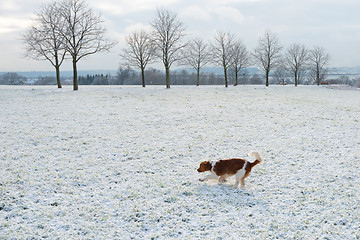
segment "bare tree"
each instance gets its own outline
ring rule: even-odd
[[[28,29],[26,31],[23,35],[23,39],[26,45],[26,50],[27,56],[39,60],[47,60],[55,67],[56,73],[56,77],[58,88],[62,87],[60,79],[60,68],[65,58],[66,53],[64,41],[63,36],[59,33],[59,29],[63,31],[63,20],[59,14],[59,8],[57,2],[52,2],[41,9],[39,13],[36,13],[36,24]]]
[[[212,45],[212,54],[213,62],[218,65],[223,67],[224,73],[225,83],[225,87],[228,87],[227,69],[232,65],[234,51],[234,43],[235,39],[234,35],[231,34],[227,32],[217,31],[214,41],[211,45]]]
[[[285,65],[288,69],[290,73],[294,76],[294,80],[295,86],[297,86],[300,79],[300,75],[305,69],[308,59],[308,51],[304,45],[296,44],[292,44],[287,48],[284,59],[285,61]]]
[[[233,65],[235,76],[235,86],[238,85],[238,74],[239,72],[250,64],[250,54],[247,50],[245,45],[239,40],[238,40],[234,43],[233,50],[233,58],[232,56]]]
[[[155,47],[152,40],[150,38],[149,34],[143,30],[135,31],[129,34],[126,38],[127,48],[123,49],[122,57],[123,57],[127,60],[127,64],[131,66],[140,68],[141,72],[142,80],[142,86],[145,87],[145,69],[148,64],[154,62],[155,52]]]
[[[210,54],[208,47],[208,46],[202,39],[198,38],[196,38],[189,42],[189,44],[184,49],[183,53],[184,57],[183,62],[184,64],[189,65],[197,71],[196,85],[199,86],[200,72],[201,69],[207,64],[211,61]]]
[[[257,61],[258,65],[265,71],[266,79],[266,86],[270,85],[269,84],[269,74],[271,70],[281,63],[281,52],[282,48],[280,44],[279,40],[276,34],[269,32],[271,31],[266,31],[263,36],[259,38],[257,47],[255,50],[254,57]]]
[[[315,46],[309,53],[309,60],[311,65],[310,68],[311,73],[314,77],[316,84],[319,85],[321,80],[325,75],[326,70],[326,66],[329,62],[330,56],[323,47],[321,47]]]
[[[180,50],[186,46],[186,43],[182,43],[182,40],[185,35],[184,30],[183,23],[177,20],[177,14],[165,9],[157,9],[156,16],[150,24],[154,27],[153,39],[157,49],[157,55],[162,61],[164,65],[166,73],[166,88],[170,88],[170,68],[174,62],[181,60],[182,56],[181,55]]]
[[[103,21],[100,15],[96,15],[92,9],[88,7],[88,4],[83,0],[65,0],[60,3],[60,13],[64,21],[64,29],[58,29],[65,41],[67,52],[71,55],[73,67],[73,89],[78,91],[77,66],[77,62],[84,57],[100,52],[108,51],[116,44],[105,38],[105,34],[107,31],[102,25]]]

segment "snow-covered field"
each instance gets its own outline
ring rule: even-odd
[[[20,87],[0,86],[0,239],[231,239],[360,239],[360,91],[337,90],[314,86],[264,86],[212,87],[192,87],[174,86],[166,91],[165,86],[135,87],[96,87],[82,86],[75,93],[69,85],[59,91],[55,86],[43,87],[24,86]],[[216,181],[198,182],[202,175],[195,170],[201,161],[235,157],[248,158],[247,153],[253,150],[261,152],[265,162],[255,167],[246,181],[246,189],[232,188],[234,179],[220,185]]]

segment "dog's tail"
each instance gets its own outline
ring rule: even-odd
[[[249,152],[249,156],[251,156],[255,158],[255,163],[254,161],[255,165],[262,162],[263,160],[259,153],[257,152],[251,152],[250,154]]]

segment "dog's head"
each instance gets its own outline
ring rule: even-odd
[[[210,171],[211,167],[211,165],[209,161],[203,161],[200,165],[198,169],[196,170],[199,172],[201,172]]]

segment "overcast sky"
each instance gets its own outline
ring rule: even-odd
[[[257,44],[257,39],[267,30],[277,33],[282,44],[285,48],[293,43],[299,43],[311,47],[315,45],[324,47],[331,56],[330,66],[334,67],[351,66],[360,66],[360,0],[354,0],[202,0],[89,0],[89,4],[96,12],[101,13],[108,31],[108,37],[117,40],[118,44],[107,54],[97,54],[80,60],[78,70],[116,70],[121,62],[120,52],[124,45],[124,36],[134,30],[141,28],[149,29],[149,22],[154,18],[157,7],[162,7],[178,13],[178,19],[184,23],[189,38],[200,37],[211,42],[217,29],[234,33],[243,41],[249,50],[253,51]],[[49,2],[45,0],[1,0],[0,5],[0,71],[43,71],[54,70],[49,62],[32,60],[25,57],[25,47],[21,39],[21,34],[31,23],[34,13]],[[71,70],[71,64],[68,62],[63,65],[62,70]]]

